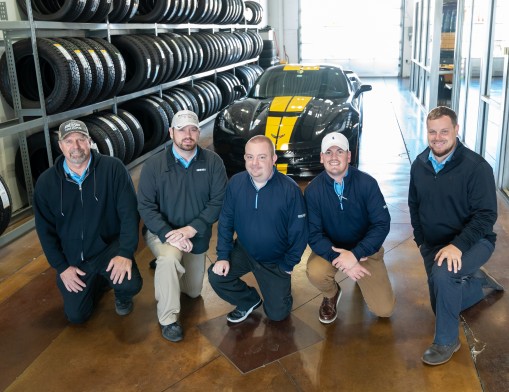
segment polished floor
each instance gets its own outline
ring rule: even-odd
[[[397,298],[396,310],[390,319],[379,319],[369,313],[355,284],[348,280],[340,282],[344,293],[339,306],[339,319],[326,327],[318,321],[317,314],[321,296],[308,282],[305,272],[308,248],[292,276],[294,306],[291,316],[282,323],[269,322],[260,308],[242,324],[228,327],[225,316],[232,308],[216,296],[205,278],[202,296],[197,299],[182,298],[181,321],[185,330],[185,340],[176,344],[163,340],[157,323],[153,284],[153,272],[147,264],[153,257],[141,241],[137,258],[144,280],[143,290],[135,299],[135,308],[132,314],[123,318],[115,315],[112,291],[104,296],[92,318],[85,325],[71,326],[64,318],[61,299],[55,285],[55,272],[50,269],[33,232],[0,250],[0,390],[15,391],[371,391],[478,391],[501,392],[509,390],[509,340],[506,336],[509,323],[509,297],[504,293],[493,293],[480,303],[463,313],[460,328],[461,348],[447,364],[437,367],[424,366],[420,359],[422,353],[431,342],[434,328],[434,317],[429,304],[425,274],[421,258],[413,241],[407,205],[407,192],[410,162],[424,147],[425,139],[423,117],[407,91],[406,82],[395,79],[372,79],[373,91],[365,94],[365,125],[361,145],[361,168],[374,176],[379,182],[390,209],[392,220],[390,233],[384,245],[386,252],[385,259]],[[509,208],[505,200],[499,197],[499,217],[496,227],[498,238],[496,251],[486,267],[509,288],[509,276],[506,265],[509,251]],[[202,146],[211,145],[210,125],[202,134]],[[215,258],[215,238],[208,253],[209,261]],[[136,182],[140,168],[131,171]],[[252,276],[246,276],[249,282],[255,283]]]

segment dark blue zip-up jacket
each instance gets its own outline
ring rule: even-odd
[[[307,244],[308,232],[305,203],[300,188],[292,179],[274,169],[274,173],[265,186],[257,191],[247,171],[242,172],[233,176],[228,184],[221,213],[219,217],[218,229],[217,260],[230,260],[230,254],[233,248],[233,236],[235,231],[239,241],[250,256],[259,263],[277,263],[283,271],[290,272],[300,261]]]
[[[132,260],[138,245],[139,218],[135,192],[131,178],[122,162],[116,158],[102,155],[92,150],[92,160],[87,175],[81,187],[64,172],[63,165],[64,156],[62,155],[56,159],[55,164],[41,175],[36,183],[33,202],[36,228],[44,252],[49,263],[59,274],[70,266],[78,266],[100,254],[112,241],[119,239],[119,255]]]
[[[430,150],[428,146],[412,163],[408,200],[415,241],[419,247],[423,243],[430,246],[445,246],[451,243],[464,253],[484,237],[495,245],[496,235],[492,230],[497,218],[496,187],[492,168],[483,157],[467,148],[457,138],[457,147],[450,161],[446,163],[443,169],[437,175],[428,159]]]
[[[349,167],[348,175],[343,178],[344,186],[343,198],[341,203],[334,189],[334,180],[324,171],[317,176],[305,189],[305,199],[307,204],[309,224],[309,244],[314,253],[331,262],[340,254],[330,249],[333,246],[351,251],[358,260],[376,253],[381,247],[390,230],[390,215],[383,196],[375,179],[369,175],[353,167]]]

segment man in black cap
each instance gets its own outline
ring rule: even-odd
[[[175,113],[169,132],[173,142],[164,150],[147,160],[141,172],[138,190],[138,208],[145,225],[143,232],[145,241],[156,258],[155,283],[155,295],[157,303],[157,313],[163,337],[173,343],[183,340],[183,329],[179,321],[181,291],[193,299],[200,296],[203,284],[206,256],[212,231],[212,225],[218,218],[222,204],[227,181],[226,171],[222,160],[216,153],[199,147],[200,125],[196,114],[188,109]]]
[[[116,158],[102,155],[91,149],[91,139],[86,125],[80,120],[67,120],[58,128],[59,145],[63,155],[58,157],[53,166],[45,171],[37,181],[34,194],[34,208],[36,229],[48,262],[57,272],[57,284],[63,296],[65,314],[71,323],[83,323],[90,317],[99,295],[108,285],[114,289],[116,314],[123,316],[129,314],[133,307],[133,296],[141,290],[142,280],[134,259],[134,253],[137,249],[139,217],[136,207],[136,196],[130,176],[121,161]]]

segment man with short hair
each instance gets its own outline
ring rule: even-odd
[[[422,361],[429,365],[439,365],[447,362],[460,347],[458,327],[460,312],[483,299],[488,289],[500,291],[505,289],[482,267],[494,252],[496,236],[492,229],[497,218],[496,188],[492,168],[484,158],[464,146],[458,139],[459,127],[456,114],[451,108],[441,106],[430,111],[426,119],[428,147],[412,162],[408,201],[415,240],[423,259],[427,275],[431,305],[436,317],[435,324],[435,335],[433,343],[423,354]]]
[[[322,139],[320,160],[325,169],[305,188],[305,198],[308,210],[309,230],[309,242],[312,252],[307,263],[307,275],[312,284],[322,292],[324,297],[319,310],[319,321],[325,324],[333,323],[339,314],[337,309],[342,291],[335,278],[339,271],[341,280],[348,277],[357,283],[371,312],[380,317],[388,317],[393,313],[395,298],[384,262],[384,250],[382,245],[390,230],[390,216],[383,196],[375,179],[369,175],[350,165],[351,155],[347,138],[342,133],[329,133]]]
[[[183,329],[178,319],[181,310],[180,301],[181,291],[192,298],[200,297],[205,270],[205,261],[211,235],[212,226],[219,216],[227,181],[226,171],[223,162],[217,154],[198,146],[200,127],[197,115],[190,110],[182,110],[175,114],[169,131],[172,141],[167,148],[147,160],[141,172],[138,190],[138,208],[144,223],[143,233],[145,241],[156,258],[155,283],[155,295],[157,303],[157,313],[163,337],[173,343],[183,340]]]
[[[91,149],[91,140],[86,125],[80,120],[68,120],[61,124],[58,131],[59,145],[63,155],[58,157],[53,166],[45,171],[37,181],[34,194],[34,208],[36,229],[42,246],[49,263],[57,272],[57,284],[63,297],[65,314],[71,323],[82,323],[90,317],[98,297],[108,285],[115,291],[115,311],[122,316],[129,314],[133,308],[133,296],[141,290],[142,280],[134,258],[138,243],[139,216],[136,209],[136,196],[130,176],[122,162],[116,158],[102,155]]]
[[[217,260],[208,270],[209,282],[217,294],[224,300],[237,307],[227,315],[227,320],[232,323],[238,323],[244,321],[252,311],[262,304],[262,300],[256,289],[249,286],[240,278],[249,272],[253,273],[258,283],[264,299],[264,310],[270,320],[279,321],[285,319],[291,311],[293,302],[291,291],[291,273],[300,260],[306,246],[308,234],[305,205],[300,188],[293,180],[276,170],[274,166],[277,159],[273,142],[265,136],[259,135],[250,139],[245,146],[246,171],[234,175],[228,184],[218,224]],[[234,241],[234,232],[237,237]]]

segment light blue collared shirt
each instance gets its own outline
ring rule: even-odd
[[[450,161],[455,151],[455,148],[449,155],[446,159],[439,163],[436,159],[431,149],[429,153],[428,160],[431,162],[434,169],[435,173],[437,173],[444,168],[445,164]]]
[[[92,157],[90,157],[86,168],[82,175],[80,176],[69,168],[65,159],[64,158],[63,166],[65,173],[69,175],[73,181],[74,180],[80,187],[87,176]]]
[[[343,210],[343,199],[347,199],[343,197],[344,187],[344,179],[348,174],[348,168],[345,174],[341,183],[334,181],[333,188],[334,186],[334,190],[338,197],[339,198],[341,210]]]
[[[189,161],[186,161],[181,155],[177,153],[174,147],[174,145],[172,145],[172,151],[176,159],[187,169],[196,155],[197,153],[197,149],[196,147],[195,152],[194,154]]]

